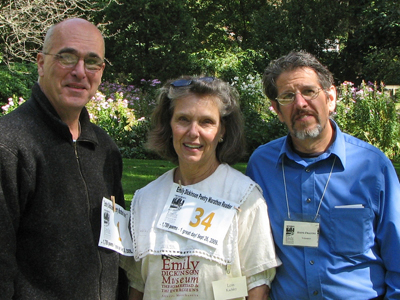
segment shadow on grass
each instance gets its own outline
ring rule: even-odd
[[[122,183],[124,190],[124,196],[126,203],[126,208],[128,209],[133,196],[135,191],[143,187],[163,174],[169,170],[175,167],[175,165],[169,161],[159,160],[152,160],[130,159],[123,159],[124,167],[123,175],[122,179]],[[240,163],[233,166],[244,174],[247,164],[245,163]]]

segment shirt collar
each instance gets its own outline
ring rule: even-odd
[[[344,135],[338,126],[335,121],[331,120],[330,121],[334,129],[335,138],[333,144],[322,154],[316,158],[315,162],[326,159],[332,155],[335,155],[342,165],[345,169],[346,162],[346,158],[345,151],[346,153]],[[307,162],[296,153],[293,150],[291,145],[292,141],[289,133],[286,138],[281,148],[277,162],[277,165],[281,163],[284,154],[287,158],[297,163],[306,166],[310,163]]]

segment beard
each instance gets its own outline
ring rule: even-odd
[[[296,115],[292,120],[292,128],[291,135],[301,140],[310,139],[314,139],[318,137],[321,133],[325,127],[321,125],[321,121],[319,117],[315,115],[314,116],[317,122],[315,126],[311,129],[307,129],[307,124],[303,125],[304,128],[296,129],[295,125],[295,121]],[[304,113],[304,111],[301,111],[297,114]]]
[[[323,130],[323,126],[322,128],[321,124],[317,124],[316,127],[315,127],[311,129],[304,129],[296,130],[298,129],[293,129],[292,135],[297,138],[301,140],[309,139],[313,139],[318,137],[321,133]]]

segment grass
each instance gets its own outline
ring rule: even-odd
[[[175,167],[175,165],[170,162],[162,160],[151,160],[129,159],[124,159],[124,170],[123,174],[122,183],[124,190],[126,204],[126,208],[128,209],[134,193],[136,190],[142,188],[150,182],[154,180],[167,171]],[[233,166],[238,170],[244,173],[247,165],[246,163],[240,163]],[[400,179],[400,162],[393,162],[394,166],[396,170],[398,176]]]
[[[397,173],[397,174],[400,179],[400,162],[393,162],[393,164]]]
[[[122,183],[124,190],[124,195],[126,203],[126,207],[128,208],[132,199],[134,192],[138,189],[142,188],[150,182],[154,180],[167,171],[175,167],[175,165],[168,161],[160,160],[151,160],[129,159],[123,159],[124,167],[123,175],[122,179]],[[241,163],[234,165],[235,168],[244,173],[247,165],[246,163]]]

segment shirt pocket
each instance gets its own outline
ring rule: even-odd
[[[332,251],[337,254],[351,256],[362,254],[372,247],[374,242],[373,227],[373,211],[369,208],[332,208],[330,213],[331,229],[330,227],[329,240],[330,246]]]

